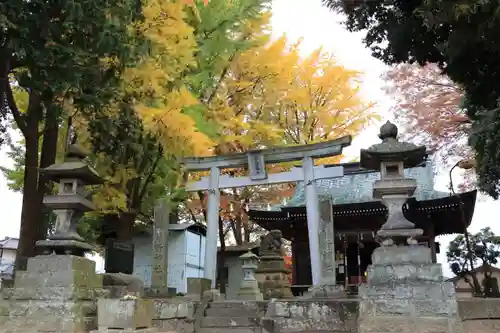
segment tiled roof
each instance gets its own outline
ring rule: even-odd
[[[327,200],[331,198],[333,204],[344,204],[370,202],[375,201],[372,193],[374,182],[380,179],[380,172],[373,172],[360,170],[356,172],[347,173],[342,177],[330,179],[325,179],[316,181],[317,189],[320,200]],[[433,169],[431,164],[427,163],[426,165],[405,169],[405,177],[416,179],[418,185],[414,195],[417,200],[427,200],[440,198],[450,195],[447,193],[434,190]],[[298,182],[294,196],[286,203],[284,207],[298,207],[305,206],[305,187],[303,182]],[[281,206],[275,206],[270,210],[280,210]]]
[[[0,241],[0,248],[17,250],[19,241],[19,238],[7,237],[1,240]]]

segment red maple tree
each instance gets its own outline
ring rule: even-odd
[[[465,111],[461,106],[463,90],[446,76],[442,74],[440,68],[434,64],[429,64],[422,66],[415,64],[400,64],[389,69],[384,76],[387,83],[385,90],[397,103],[393,109],[396,122],[400,124],[402,137],[406,140],[418,144],[425,145],[441,167],[449,168],[459,160],[473,158],[473,153],[467,143],[467,138],[471,123]],[[467,188],[471,186],[473,181],[472,172],[469,172],[460,186]]]

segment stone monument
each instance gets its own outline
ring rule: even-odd
[[[168,245],[169,237],[170,211],[169,203],[164,199],[160,199],[155,203],[154,212],[154,228],[152,250],[152,266],[151,287],[146,288],[145,292],[148,297],[154,297],[163,298],[175,296],[177,289],[168,287]]]
[[[332,211],[331,211],[333,203],[329,200],[320,203],[319,208],[321,218],[319,224],[319,236],[318,234],[321,260],[321,284],[312,286],[305,295],[306,298],[342,298],[346,296],[344,286],[336,283],[336,270],[335,245],[335,240],[334,221]]]
[[[380,130],[381,143],[361,151],[361,166],[368,169],[381,171],[381,179],[375,182],[373,192],[375,198],[382,200],[388,209],[387,221],[376,234],[382,245],[372,253],[372,265],[368,268],[367,285],[361,285],[359,290],[360,302],[360,333],[383,332],[429,332],[450,333],[460,332],[460,323],[458,319],[456,298],[453,284],[444,282],[441,265],[432,263],[431,251],[428,247],[417,245],[415,238],[423,234],[422,229],[416,229],[414,224],[405,218],[402,207],[417,188],[416,180],[405,178],[403,169],[418,166],[426,157],[426,149],[409,143],[399,142],[397,138],[398,128],[388,121]]]
[[[261,238],[259,253],[260,257],[260,263],[256,271],[258,283],[263,295],[264,299],[280,298],[280,299],[293,297],[290,287],[290,283],[288,277],[291,271],[285,266],[285,262],[282,253],[282,234],[280,230],[271,230],[269,233]]]
[[[102,287],[102,282],[95,272],[95,262],[84,257],[85,253],[93,249],[77,232],[78,219],[87,211],[93,209],[93,205],[88,199],[84,186],[98,184],[102,182],[97,172],[83,161],[85,154],[77,145],[70,145],[64,163],[51,165],[41,171],[50,179],[59,183],[58,194],[44,197],[44,205],[53,209],[57,216],[55,231],[48,239],[37,242],[36,246],[42,249],[43,254],[28,259],[27,270],[16,272],[14,288],[7,291],[8,301],[10,301],[10,318],[2,327],[5,331],[24,332],[87,332],[97,327],[96,299]]]
[[[257,256],[250,251],[249,251],[238,258],[241,260],[244,277],[239,290],[237,294],[238,299],[245,300],[263,300],[263,296],[259,288],[258,283],[255,277],[255,270],[257,269],[259,260]]]

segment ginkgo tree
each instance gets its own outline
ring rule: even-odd
[[[147,221],[152,214],[154,199],[168,195],[173,199],[179,194],[171,192],[178,187],[177,159],[184,154],[206,154],[211,146],[210,140],[198,130],[195,123],[189,115],[184,114],[184,108],[197,104],[197,100],[187,89],[182,80],[196,64],[194,55],[197,46],[192,28],[188,23],[188,12],[184,1],[163,1],[149,0],[144,3],[143,14],[144,19],[136,23],[133,28],[139,34],[145,37],[149,54],[123,73],[121,89],[109,106],[106,114],[92,119],[81,119],[80,133],[87,129],[86,140],[92,149],[97,170],[107,178],[104,186],[98,188],[94,196],[94,200],[98,208],[99,226],[102,231],[99,238],[100,242],[107,237],[115,237],[120,240],[128,240],[132,238],[136,220],[144,216]]]
[[[175,212],[184,195],[180,185],[182,180],[178,162],[181,155],[206,155],[212,152],[213,144],[208,135],[203,117],[203,102],[219,76],[224,76],[223,72],[230,55],[246,48],[245,43],[234,36],[240,34],[240,30],[246,29],[246,21],[262,16],[262,1],[241,1],[238,5],[219,0],[206,5],[188,6],[182,1],[161,2],[155,1],[147,2],[148,6],[144,11],[144,21],[137,24],[135,30],[147,37],[150,55],[126,71],[122,77],[122,89],[120,94],[110,106],[107,114],[81,123],[80,130],[88,129],[86,136],[93,153],[97,168],[108,179],[93,197],[98,207],[98,221],[93,221],[101,243],[107,237],[115,237],[125,241],[131,238],[138,219],[150,220],[155,199],[167,195]]]
[[[359,90],[361,73],[345,68],[337,62],[333,56],[325,52],[321,48],[304,57],[300,56],[300,43],[291,44],[285,36],[274,41],[268,41],[235,57],[225,77],[221,82],[215,95],[208,106],[211,116],[219,126],[219,135],[214,139],[217,154],[225,154],[280,145],[293,145],[314,143],[327,140],[348,134],[355,135],[378,117],[371,109],[372,104],[361,97]],[[259,187],[243,189],[231,189],[222,193],[223,201],[221,217],[231,229],[236,245],[251,241],[251,233],[254,228],[249,221],[246,212],[249,203],[260,199],[277,204],[283,197],[281,193],[289,195],[290,185],[267,188]],[[274,166],[270,172],[277,171],[290,166]],[[245,170],[229,170],[232,175],[241,174]],[[338,160],[329,158],[321,163],[331,163]]]

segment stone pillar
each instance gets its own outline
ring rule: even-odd
[[[220,195],[219,185],[220,171],[218,167],[212,167],[210,171],[208,196],[207,229],[204,266],[204,277],[211,280],[211,286],[214,290],[216,287],[217,259],[217,248],[219,217]]]
[[[336,271],[335,248],[335,237],[333,216],[331,215],[332,205],[331,201],[323,201],[320,205],[320,215],[321,213],[319,236],[319,244],[321,259],[321,285],[336,285]]]
[[[320,216],[321,214],[319,233],[319,244],[321,263],[321,281],[319,285],[314,285],[309,291],[312,297],[318,298],[327,297],[340,297],[344,295],[343,286],[336,284],[336,269],[335,246],[335,236],[334,223],[332,211],[332,202],[329,200],[320,203]]]
[[[319,225],[320,221],[319,212],[319,205],[318,198],[314,176],[314,165],[312,157],[304,157],[303,162],[305,189],[307,220],[311,266],[312,280],[313,287],[321,284],[321,265],[319,241]]]
[[[152,257],[151,261],[152,265],[151,288],[146,290],[146,295],[157,297],[165,297],[175,295],[175,288],[168,288],[168,251],[169,231],[170,209],[167,200],[161,199],[156,202],[154,209],[153,243],[152,246]]]

